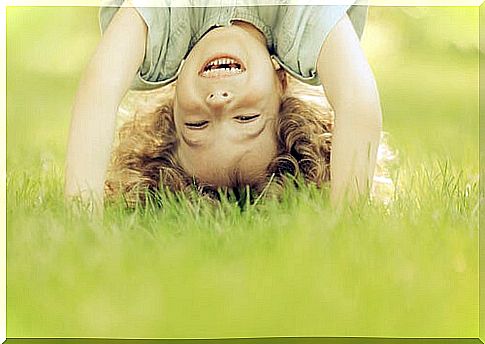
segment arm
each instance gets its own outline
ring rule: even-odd
[[[81,79],[72,110],[72,117],[67,151],[65,181],[65,195],[68,199],[73,196],[80,196],[82,200],[88,200],[102,203],[105,177],[110,157],[115,127],[116,114],[120,101],[128,89],[139,67],[143,61],[147,29],[145,24],[134,8],[122,7],[117,12],[102,38]]]
[[[374,77],[369,65],[360,46],[359,40],[347,15],[345,15],[329,34],[321,49],[317,63],[317,71],[321,81],[325,88],[327,97],[335,112],[335,121],[332,146],[331,165],[331,199],[334,204],[339,204],[345,200],[351,201],[370,189],[373,177],[382,124],[382,118],[379,97]]]

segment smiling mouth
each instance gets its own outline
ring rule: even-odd
[[[246,69],[242,62],[238,59],[232,56],[218,56],[212,58],[205,63],[203,67],[199,73],[200,76],[207,78],[215,78],[228,77],[240,74],[246,71]]]

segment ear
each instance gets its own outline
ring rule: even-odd
[[[281,69],[276,70],[277,76],[280,82],[282,89],[283,94],[286,92],[288,84],[287,74],[283,68],[279,68]]]
[[[275,70],[277,74],[278,79],[282,88],[282,93],[284,94],[286,91],[288,83],[287,74],[277,61],[273,56],[271,56],[271,60],[273,64]]]

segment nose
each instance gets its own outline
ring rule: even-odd
[[[208,94],[206,101],[209,106],[217,108],[217,107],[221,107],[227,104],[232,101],[233,97],[232,93],[228,91],[224,91],[218,90],[220,91],[215,91]]]

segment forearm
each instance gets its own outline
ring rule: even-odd
[[[345,105],[335,107],[335,122],[332,145],[331,166],[331,199],[334,204],[340,204],[343,200],[352,201],[360,195],[365,194],[371,189],[376,162],[382,123],[381,110],[377,96],[373,101],[360,102],[350,102]]]
[[[119,103],[129,87],[143,59],[144,55],[147,27],[134,8],[121,8],[115,16],[102,38],[81,79],[73,107],[66,161],[65,186],[65,194],[68,198],[72,196],[80,196],[84,200],[102,200],[106,173],[110,158],[116,120],[116,115]]]
[[[73,107],[66,161],[65,192],[67,197],[77,195],[85,199],[93,197],[98,200],[102,200],[106,172],[109,161],[115,128],[115,123],[117,108],[117,104],[113,101],[99,99],[100,95],[104,94],[100,83],[89,83],[89,79],[83,79],[80,84],[79,90]]]

